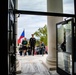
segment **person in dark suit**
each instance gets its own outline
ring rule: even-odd
[[[32,34],[32,36],[29,40],[29,42],[31,50],[31,55],[32,53],[33,50],[33,56],[35,51],[36,40],[34,36],[34,34]]]

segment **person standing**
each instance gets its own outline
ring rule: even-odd
[[[29,42],[31,50],[31,55],[32,53],[33,51],[33,56],[35,51],[36,40],[34,36],[34,34],[32,34],[32,36],[29,40]]]
[[[24,57],[26,55],[27,49],[27,45],[28,43],[25,37],[23,41],[22,39],[22,44],[23,48],[22,46],[24,53]]]

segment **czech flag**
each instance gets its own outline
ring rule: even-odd
[[[18,44],[21,43],[21,39],[25,37],[25,31],[23,29],[23,33],[22,31],[21,35],[18,40]]]

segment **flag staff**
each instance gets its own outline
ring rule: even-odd
[[[25,36],[25,28],[23,29],[24,31],[24,38]]]

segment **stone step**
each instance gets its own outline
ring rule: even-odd
[[[46,61],[47,64],[54,66],[56,66],[56,62],[51,62],[47,61],[49,62]]]
[[[50,65],[45,62],[43,62],[44,66],[47,66],[45,67],[49,70],[56,70],[56,66],[54,65]]]

